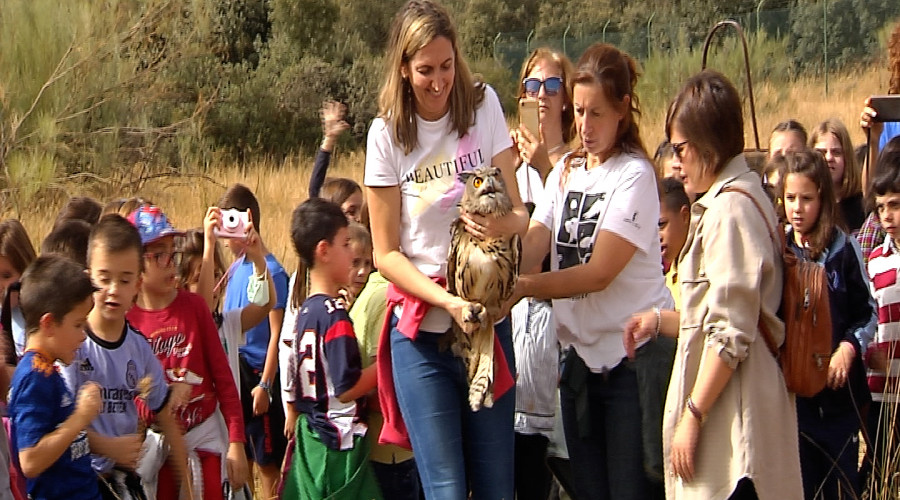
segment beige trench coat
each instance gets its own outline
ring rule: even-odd
[[[678,346],[665,408],[663,435],[667,499],[728,499],[741,477],[751,478],[760,499],[802,499],[795,397],[787,392],[781,370],[757,329],[760,313],[779,344],[783,341],[784,327],[776,315],[782,292],[782,263],[768,229],[777,227],[774,209],[762,189],[759,177],[748,168],[742,155],[728,163],[707,193],[692,205],[689,234],[678,263],[682,302]],[[673,435],[699,371],[701,356],[707,345],[714,346],[721,359],[736,370],[711,408],[703,425],[695,455],[693,481],[686,483],[674,476],[670,459]],[[764,223],[752,201],[743,194],[720,191],[727,183],[751,193],[764,209],[768,220]]]

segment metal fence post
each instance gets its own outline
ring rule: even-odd
[[[651,57],[650,56],[651,50],[651,29],[652,21],[655,16],[656,12],[653,12],[648,20],[647,25],[647,58]]]
[[[760,12],[761,8],[765,2],[767,0],[760,0],[757,6],[756,11],[756,31],[759,32],[760,30]]]
[[[566,29],[563,34],[562,45],[563,53],[567,55],[568,58],[568,56],[566,42],[567,35],[572,25],[568,24]]]

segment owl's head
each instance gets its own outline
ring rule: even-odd
[[[506,186],[499,168],[492,166],[483,166],[470,171],[459,172],[458,176],[466,187],[459,206],[466,212],[488,215],[502,216],[512,210],[512,202],[508,195]]]

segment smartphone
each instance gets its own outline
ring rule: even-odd
[[[535,99],[530,99],[526,98],[519,101],[519,114],[520,124],[530,132],[535,138],[540,139],[539,116],[538,101]]]
[[[900,94],[895,95],[882,95],[870,97],[870,106],[876,110],[877,114],[872,121],[879,122],[891,122],[900,121]]]

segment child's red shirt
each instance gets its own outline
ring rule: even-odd
[[[173,302],[161,310],[147,310],[134,305],[126,316],[131,325],[147,337],[155,354],[160,361],[169,382],[183,382],[192,386],[189,402],[176,416],[184,430],[188,431],[211,416],[219,405],[228,428],[230,442],[245,442],[242,408],[225,352],[218,336],[217,329],[207,305],[201,296],[185,291],[179,291]]]

